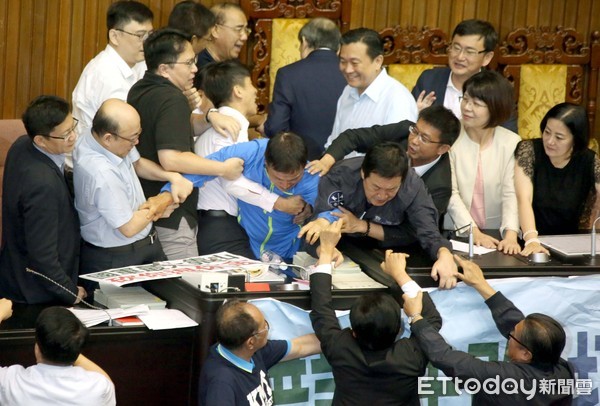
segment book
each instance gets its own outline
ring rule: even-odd
[[[145,324],[136,316],[128,316],[130,317],[126,317],[118,318],[113,320],[114,324],[118,326],[144,326]]]

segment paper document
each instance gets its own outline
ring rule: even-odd
[[[452,250],[467,253],[469,252],[469,244],[464,242],[460,242],[455,240],[450,240],[452,244]],[[496,249],[492,249],[474,245],[473,249],[473,253],[477,255],[481,255],[496,251]]]
[[[119,308],[117,309],[112,309],[100,310],[92,309],[70,308],[68,309],[87,327],[89,327],[97,325],[107,321],[112,318],[113,319],[136,315],[139,316],[150,311],[147,305],[140,305],[124,309]]]
[[[145,314],[138,316],[150,330],[157,330],[181,328],[199,326],[196,322],[180,311],[175,309],[163,309],[159,310],[152,310]]]

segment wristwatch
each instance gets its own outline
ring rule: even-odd
[[[422,315],[420,313],[416,313],[416,314],[408,316],[408,320],[409,324],[412,324],[413,323],[414,319]]]

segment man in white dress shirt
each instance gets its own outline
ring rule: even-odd
[[[395,123],[404,120],[416,121],[418,112],[416,103],[410,92],[399,82],[388,75],[383,65],[383,41],[375,30],[364,28],[358,28],[347,32],[342,37],[340,53],[340,69],[348,84],[339,98],[333,128],[325,146],[326,149],[340,133],[348,129]],[[348,157],[357,155],[352,153]]]
[[[108,43],[105,49],[89,62],[82,73],[72,95],[73,107],[73,116],[79,120],[79,135],[90,135],[93,118],[103,102],[110,98],[125,100],[130,89],[145,73],[146,67],[144,60],[143,43],[153,29],[153,13],[147,6],[136,1],[119,1],[110,5],[107,12],[107,21]]]
[[[208,182],[200,191],[198,201],[198,250],[201,255],[225,251],[251,258],[255,257],[249,245],[248,236],[237,220],[238,210],[237,197],[270,212],[275,209],[294,214],[301,212],[305,205],[300,196],[283,197],[271,192],[261,185],[243,178],[231,182],[221,178]],[[237,143],[249,141],[248,137],[249,117],[257,113],[256,90],[252,83],[249,70],[236,59],[211,64],[203,69],[199,79],[206,94],[218,108],[219,113],[232,117],[239,123],[241,129],[237,137],[237,142],[230,138],[224,138],[213,129],[209,129],[196,140],[194,152],[204,157],[218,151],[222,148]]]

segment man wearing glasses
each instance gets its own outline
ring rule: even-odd
[[[397,123],[367,128],[351,129],[344,131],[331,145],[320,160],[311,162],[308,167],[310,173],[320,173],[323,177],[334,164],[352,151],[365,152],[376,143],[384,141],[396,141],[407,151],[410,165],[418,176],[422,179],[430,194],[441,218],[446,211],[451,194],[451,171],[449,159],[447,152],[460,134],[460,122],[451,111],[440,105],[433,105],[420,111],[418,119],[416,123],[406,120]]]
[[[216,23],[211,29],[206,43],[206,47],[198,56],[198,60],[197,65],[199,69],[205,65],[212,62],[238,58],[242,48],[246,42],[251,31],[248,26],[247,18],[240,6],[233,3],[221,3],[212,7],[211,10],[215,17]]]
[[[463,382],[468,379],[476,379],[482,386],[481,390],[473,395],[472,405],[572,405],[572,392],[559,390],[543,391],[542,380],[553,386],[574,379],[573,367],[560,356],[566,344],[566,334],[560,323],[545,314],[533,313],[525,317],[519,309],[499,292],[495,291],[484,278],[482,270],[474,263],[463,259],[455,255],[456,260],[464,273],[457,273],[457,277],[477,290],[490,310],[500,333],[508,339],[507,348],[508,361],[486,361],[478,359],[467,353],[453,349],[426,319],[422,318],[422,295],[412,298],[404,295],[404,309],[411,321],[411,330],[433,366],[443,371],[447,376],[460,378]],[[483,382],[497,379],[495,393]],[[528,394],[518,389],[522,387],[527,388]]]
[[[453,111],[457,117],[461,119],[461,114],[459,97],[461,97],[464,82],[472,76],[490,64],[494,55],[494,50],[497,44],[498,36],[493,26],[487,21],[471,19],[463,21],[456,26],[452,35],[452,41],[447,50],[449,67],[440,67],[424,71],[418,79],[412,93],[417,102],[419,110],[434,104],[442,105]],[[514,115],[502,126],[517,133],[517,125],[516,116]]]
[[[18,138],[8,151],[4,171],[2,211],[3,215],[2,248],[0,255],[0,295],[18,303],[36,304],[41,303],[57,303],[68,305],[80,302],[87,295],[82,286],[76,286],[79,268],[80,236],[79,223],[71,195],[64,175],[65,155],[73,150],[77,137],[76,131],[77,120],[72,117],[68,102],[56,96],[40,96],[30,103],[22,117],[28,135]],[[27,272],[28,267],[49,279]]]
[[[229,180],[236,179],[242,173],[243,161],[235,157],[224,162],[217,162],[200,157],[193,152],[194,143],[192,126],[190,120],[192,111],[183,91],[191,87],[197,70],[196,57],[188,37],[178,30],[164,28],[153,33],[144,43],[144,51],[148,69],[143,78],[134,85],[129,92],[127,101],[139,112],[142,130],[137,148],[141,156],[158,164],[167,171],[174,172],[221,176]],[[196,240],[197,224],[197,193],[195,190],[173,213],[169,218],[158,220],[155,225],[164,251],[169,259],[178,259],[197,256],[198,252]],[[142,187],[147,198],[159,194],[164,182],[142,179]]]
[[[203,367],[200,382],[199,404],[208,406],[213,405],[273,405],[273,391],[269,384],[268,370],[279,362],[309,356],[320,352],[320,343],[314,334],[303,335],[292,340],[268,340],[270,327],[262,312],[252,304],[233,299],[225,302],[219,309],[216,316],[216,336],[218,343],[212,346]]]
[[[139,141],[141,130],[139,115],[133,107],[118,99],[108,99],[101,106],[93,120],[91,137],[87,137],[80,142],[74,168],[75,205],[79,214],[83,244],[81,251],[81,275],[113,268],[150,263],[166,259],[153,227],[153,220],[162,217],[168,217],[178,203],[183,202],[192,191],[192,184],[176,172],[167,172],[157,164],[140,156],[135,147]],[[175,182],[171,198],[175,205],[158,207],[152,204],[157,199],[146,200],[138,177],[146,179]]]
[[[136,1],[118,1],[111,4],[107,12],[107,23],[108,43],[105,49],[89,62],[82,73],[72,95],[73,105],[73,115],[80,120],[79,134],[88,136],[91,130],[92,119],[104,101],[110,98],[117,98],[126,101],[128,90],[143,76],[147,66],[144,61],[143,42],[153,30],[153,13],[147,6]]]

